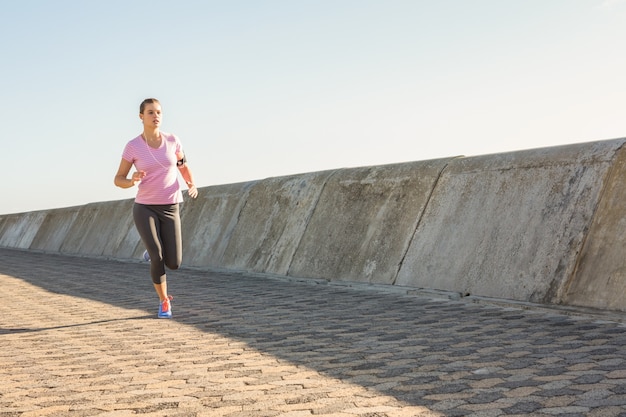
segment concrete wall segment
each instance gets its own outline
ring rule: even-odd
[[[38,229],[37,233],[29,249],[34,249],[49,252],[59,252],[62,245],[72,224],[75,221],[79,211],[79,207],[72,207],[68,208],[58,209],[48,211],[44,220]]]
[[[317,205],[318,200],[327,180],[335,171],[323,171],[312,173],[266,179],[258,182],[250,190],[246,203],[242,208],[237,222],[223,257],[222,267],[238,270],[286,275],[294,254],[307,227],[310,218]]]
[[[195,266],[203,266],[215,268],[223,268],[225,254],[234,230],[238,223],[241,211],[246,204],[251,189],[257,181],[241,183],[206,187],[199,190],[199,197],[195,200],[187,198],[181,207],[181,215],[183,242],[183,262],[188,265]]]
[[[25,213],[14,214],[3,216],[2,226],[0,238],[0,246],[12,248],[28,249],[36,235],[39,227],[47,215],[47,211],[37,211]]]
[[[454,291],[476,295],[546,303],[558,301],[564,283],[572,274],[577,257],[599,200],[601,187],[616,151],[621,145],[620,140],[591,143],[453,160],[448,164],[433,194],[399,274],[397,284],[402,285]]]
[[[7,245],[3,244],[4,239],[8,240],[8,235],[10,227],[11,227],[10,222],[11,217],[9,216],[16,216],[13,214],[9,215],[0,215],[0,247],[7,247]]]
[[[626,202],[626,147],[622,147],[618,152],[604,186],[601,200],[579,257],[576,269],[566,287],[562,303],[570,305],[626,311],[626,218],[625,214]]]
[[[128,217],[119,220],[125,222],[125,226],[121,229],[120,234],[121,240],[115,240],[117,245],[111,248],[110,252],[106,252],[103,254],[114,258],[123,259],[133,258],[136,259],[141,259],[145,249],[140,237],[134,225],[134,221],[132,217],[132,213],[130,207]],[[124,234],[124,229],[127,232]]]
[[[287,275],[301,277],[392,284],[396,278],[398,269],[429,196],[442,170],[450,159],[435,160],[339,170],[329,177],[289,268]]]
[[[93,248],[93,252],[100,252],[100,255],[112,257],[122,256],[127,259],[131,253],[137,256],[136,249],[139,236],[134,225],[132,213],[132,207],[134,203],[134,199],[128,199],[126,200],[114,201],[106,203],[93,226],[97,234],[101,239],[100,243]],[[143,246],[140,251],[143,252]]]
[[[112,256],[118,252],[118,248],[125,239],[130,229],[134,227],[132,220],[132,200],[122,200],[88,204],[80,207],[75,220],[70,227],[64,241],[59,250],[64,253],[99,256]],[[129,253],[125,258],[131,258]]]

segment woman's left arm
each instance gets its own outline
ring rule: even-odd
[[[179,172],[180,172],[188,188],[188,193],[190,197],[195,198],[197,197],[198,193],[197,189],[194,183],[193,175],[185,159],[184,160],[184,155],[177,154],[177,160],[182,162],[182,164],[178,165]]]

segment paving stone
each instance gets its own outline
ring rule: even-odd
[[[434,298],[368,289],[357,285],[349,287],[235,273],[184,269],[167,273],[171,291],[174,295],[172,321],[155,319],[157,305],[146,264],[0,249],[0,282],[7,297],[0,307],[0,417],[17,416],[226,416],[230,417],[317,416],[339,417],[562,416],[626,416],[626,327],[620,314],[599,318],[586,312],[562,311],[535,306],[519,306]]]

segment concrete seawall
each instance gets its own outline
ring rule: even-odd
[[[337,281],[349,281],[440,290],[512,300],[626,311],[626,228],[624,179],[626,175],[625,139],[612,140],[467,158],[461,157],[378,166],[334,170],[202,188],[198,199],[183,203],[184,264],[195,267],[234,270]],[[0,216],[0,247],[116,258],[139,258],[143,248],[132,222],[131,199],[66,208]]]

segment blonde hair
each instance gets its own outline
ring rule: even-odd
[[[156,104],[154,103],[160,104],[159,100],[155,98],[148,98],[144,100],[143,100],[140,105],[140,114],[144,114],[143,113],[147,104]]]

